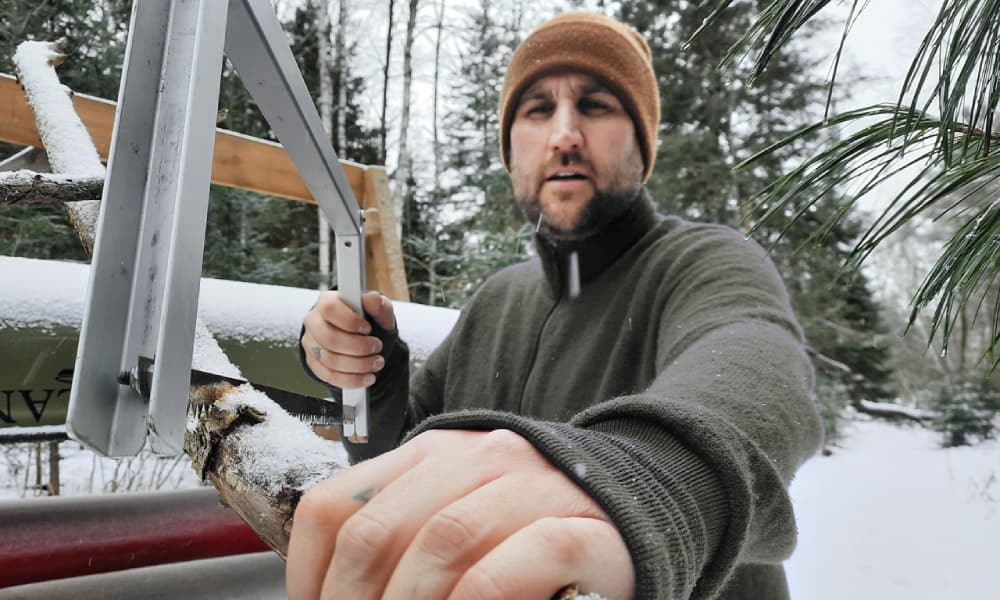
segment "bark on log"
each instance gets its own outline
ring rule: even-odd
[[[306,424],[287,414],[263,394],[248,385],[237,387],[225,383],[191,387],[188,423],[184,447],[201,479],[211,482],[219,492],[220,500],[243,518],[280,557],[286,558],[294,511],[301,497],[308,489],[346,466],[346,457],[339,445],[316,436]]]
[[[32,203],[73,202],[79,201],[97,200],[101,197],[104,181],[103,177],[82,177],[41,173],[25,170],[0,174],[0,205],[8,205]]]

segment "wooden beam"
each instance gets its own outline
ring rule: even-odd
[[[211,182],[221,185],[240,188],[293,200],[315,203],[293,163],[280,144],[225,130],[217,129]],[[15,78],[5,74],[0,74],[0,140],[25,146],[43,147],[35,123],[34,117]],[[82,94],[73,94],[74,107],[90,134],[101,158],[106,161],[108,156],[116,106],[115,102]],[[359,203],[363,203],[365,189],[364,166],[350,161],[340,161],[349,182]]]
[[[366,237],[366,274],[369,289],[378,289],[394,300],[409,301],[409,297],[400,243],[386,174],[384,167],[368,167],[354,162],[341,160],[346,177],[361,208],[366,208],[371,219]],[[217,128],[212,175],[212,183],[315,204],[293,163],[280,144]],[[38,148],[43,148],[35,123],[35,118],[24,97],[22,89],[14,77],[0,73],[0,141]],[[102,160],[107,160],[117,103],[104,99],[82,94],[73,94],[74,107],[88,131]]]

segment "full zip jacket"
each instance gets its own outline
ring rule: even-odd
[[[511,429],[524,437],[601,505],[622,534],[635,565],[637,598],[749,598],[768,600],[788,597],[780,564],[795,546],[795,522],[786,488],[797,468],[820,446],[821,428],[812,397],[813,375],[784,286],[765,251],[732,229],[657,215],[645,191],[625,214],[594,237],[570,243],[536,239],[537,258],[506,268],[486,281],[464,308],[452,332],[408,382],[408,349],[385,331],[387,365],[370,391],[372,437],[368,445],[345,444],[354,461],[381,453],[428,429]],[[577,254],[580,288],[576,296],[567,293],[567,266],[572,252]]]

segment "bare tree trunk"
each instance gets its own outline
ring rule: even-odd
[[[408,230],[409,226],[412,197],[411,183],[412,179],[412,161],[408,148],[408,132],[410,113],[410,99],[412,76],[412,50],[419,0],[410,0],[407,26],[404,43],[403,70],[403,101],[402,106],[398,160],[395,176],[395,188],[397,196],[396,221],[399,228]],[[402,239],[403,233],[400,229],[399,234]]]
[[[338,28],[335,40],[335,68],[338,79],[337,124],[337,148],[342,155],[346,153],[346,120],[347,100],[346,96],[347,84],[347,74],[346,49],[345,32],[348,22],[347,0],[339,0]]]
[[[319,106],[322,123],[327,135],[331,136],[333,132],[332,113],[333,95],[332,80],[330,72],[329,47],[331,29],[328,0],[317,0],[316,8],[319,14],[318,39],[318,53],[317,68],[319,72],[320,83]],[[330,225],[321,207],[317,205],[319,240],[319,268],[318,287],[321,291],[329,288],[331,284],[330,245]]]
[[[437,5],[434,61],[433,89],[432,128],[432,140],[434,168],[433,190],[436,199],[440,192],[443,169],[442,154],[442,146],[439,131],[439,102],[440,92],[439,88],[441,64],[440,58],[443,33],[443,25],[446,0],[441,0]],[[436,264],[432,259],[427,267],[428,285],[428,305],[435,305],[435,297],[438,286],[436,275]],[[430,252],[432,256],[436,253],[437,243],[436,237],[430,237],[432,247]]]
[[[380,160],[384,164],[387,154],[386,148],[387,128],[387,105],[389,81],[389,72],[393,34],[395,0],[389,0],[389,9],[386,42],[386,47],[385,62],[383,68],[383,88],[381,112],[380,143]]]
[[[221,501],[240,515],[282,558],[286,558],[294,511],[301,497],[309,488],[345,467],[336,444],[315,435],[305,423],[287,414],[265,397],[248,386],[237,387],[223,383],[191,388],[191,410],[197,418],[185,434],[184,448],[202,479],[212,482],[219,492]]]
[[[444,17],[446,0],[442,0],[437,4],[435,49],[434,58],[433,93],[432,123],[434,172],[433,188],[435,192],[440,191],[441,177],[443,170],[442,157],[442,146],[440,140],[438,123],[439,119],[439,102],[440,60]]]

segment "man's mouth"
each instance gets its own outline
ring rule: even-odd
[[[559,171],[546,178],[546,181],[563,181],[584,180],[588,179],[583,174],[573,171]]]

